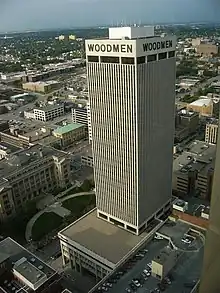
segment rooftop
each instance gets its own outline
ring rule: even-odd
[[[191,103],[190,104],[190,105],[195,106],[200,106],[200,107],[204,106],[208,106],[212,103],[212,99],[204,97],[205,98],[201,98]]]
[[[178,113],[179,116],[186,117],[198,116],[198,113],[193,111],[189,111],[186,109],[181,109]]]
[[[126,292],[126,288],[130,288],[133,279],[138,279],[142,281],[142,286],[137,292],[156,292],[155,290],[160,282],[160,281],[152,276],[149,276],[145,281],[141,275],[144,269],[149,270],[148,264],[162,251],[167,250],[167,246],[174,246],[182,254],[174,267],[169,274],[172,276],[170,285],[165,286],[163,293],[175,293],[179,292],[190,293],[195,284],[197,283],[200,277],[202,265],[204,249],[204,232],[196,228],[185,222],[179,220],[176,222],[167,221],[157,232],[164,239],[160,240],[155,240],[152,238],[140,248],[140,251],[135,253],[126,263],[120,266],[89,292],[92,293],[100,293],[105,292],[97,289],[109,282],[113,284],[112,287],[107,291],[110,293]],[[185,244],[180,240],[189,233],[191,233],[191,228],[195,232],[193,235],[191,244]],[[191,285],[189,286],[185,286],[186,283]],[[142,254],[142,257],[137,255]]]
[[[173,172],[179,172],[188,174],[188,171],[197,170],[200,172],[207,172],[210,168],[214,168],[216,150],[216,146],[207,144],[205,142],[196,140],[189,146],[187,150],[186,150],[173,161]]]
[[[39,287],[46,281],[56,274],[56,271],[27,250],[23,247],[10,238],[9,237],[0,242],[0,264],[7,260],[7,264],[12,264],[6,267],[6,273],[0,276],[0,288],[2,288],[7,292],[14,292],[16,288],[18,290],[24,286],[15,281],[15,276],[21,277],[28,282],[26,285],[29,287],[30,283],[34,285],[35,283],[35,287]],[[13,287],[15,288],[13,291]]]
[[[34,110],[49,111],[54,109],[61,108],[61,107],[64,108],[64,105],[63,104],[59,105],[55,104],[56,105],[48,105],[41,107],[35,108]]]
[[[64,126],[60,127],[55,130],[54,131],[55,134],[57,134],[61,135],[72,131],[85,126],[84,124],[76,123],[70,123],[72,124],[68,124]]]
[[[139,236],[134,235],[116,226],[101,219],[97,218],[97,214],[96,209],[87,214],[77,221],[62,230],[59,234],[69,238],[71,240],[75,241],[89,250],[99,255],[108,260],[114,264],[118,263],[119,261],[129,253],[131,249],[135,247],[143,238],[147,236],[147,233],[143,233]]]
[[[153,260],[158,263],[162,264],[166,263],[169,258],[173,255],[177,255],[177,251],[171,248],[170,246],[165,246],[167,247],[162,248],[159,252],[154,258]]]
[[[44,146],[35,144],[37,145],[35,145],[25,150],[20,150],[8,156],[4,159],[0,161],[0,181],[1,183],[1,179],[6,178],[10,175],[13,175],[13,173],[18,171],[22,171],[23,168],[31,167],[31,164],[36,162],[37,161],[42,159],[42,157],[49,157],[56,156],[60,157],[61,156],[65,156],[65,153],[62,152],[51,147]]]

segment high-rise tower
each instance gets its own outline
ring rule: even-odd
[[[205,293],[209,292],[212,293],[216,293],[220,292],[220,282],[219,278],[220,266],[220,218],[219,214],[220,200],[220,185],[219,181],[220,171],[220,129],[218,126],[218,137],[216,153],[215,166],[213,182],[212,188],[211,203],[209,224],[209,228],[207,232],[206,239],[204,257],[202,274],[200,284],[200,293]]]
[[[154,217],[160,216],[170,208],[172,181],[172,153],[174,129],[174,117],[176,60],[175,56],[176,40],[174,36],[158,37],[154,36],[154,27],[134,27],[122,28],[109,28],[109,39],[97,40],[86,40],[88,87],[91,112],[94,166],[94,172],[96,187],[97,211],[98,217],[118,225],[136,234],[140,233]]]

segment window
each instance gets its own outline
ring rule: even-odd
[[[147,56],[147,62],[150,62],[157,61],[157,56],[158,55],[155,54]]]
[[[90,62],[99,62],[99,56],[87,56],[87,61]]]
[[[172,58],[175,57],[175,51],[172,51],[168,52],[168,58]]]
[[[104,218],[102,219],[107,219],[107,216],[99,212],[99,217]]]
[[[130,232],[136,233],[137,232],[136,229],[128,225],[127,226],[127,230],[132,231]]]
[[[142,64],[146,62],[146,57],[144,56],[140,56],[142,57],[137,57],[137,64]]]
[[[158,60],[166,59],[167,57],[167,53],[165,52],[163,53],[159,53],[158,56]]]
[[[122,57],[121,59],[121,63],[124,64],[134,64],[134,58],[130,57]]]
[[[105,56],[101,56],[100,59],[102,60],[99,60],[103,63],[119,63],[119,57],[106,56],[105,58]]]

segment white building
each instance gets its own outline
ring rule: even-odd
[[[175,54],[176,40],[175,36],[155,37],[153,28],[125,27],[127,28],[109,28],[109,34],[110,38],[102,40],[86,40],[88,86],[91,116],[93,147],[94,171],[96,186],[98,217],[119,225],[123,228],[137,234],[156,216],[161,214],[170,207],[172,172],[172,152],[174,125],[175,74],[176,62]]]
[[[184,200],[176,199],[173,204],[173,209],[183,212],[187,211],[188,209],[188,202],[182,201]]]
[[[34,109],[34,114],[35,120],[48,121],[60,116],[64,115],[64,105],[50,105],[45,107]]]
[[[91,125],[91,121],[90,106],[88,101],[87,104],[84,108],[73,108],[72,111],[72,119],[74,123],[80,123],[86,125],[87,125],[88,129],[89,141],[91,144],[92,140],[92,134]]]

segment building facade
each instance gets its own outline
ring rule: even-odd
[[[176,60],[175,55],[176,37],[155,37],[153,29],[145,28],[110,28],[110,38],[106,40],[86,40],[88,86],[91,117],[93,148],[94,174],[96,185],[97,207],[97,216],[138,235],[155,216],[162,214],[165,210],[170,208],[172,168],[172,152],[174,129],[173,121],[174,117],[175,79]]]
[[[218,133],[218,120],[214,120],[213,122],[206,124],[205,137],[205,142],[211,144],[215,144],[217,143]]]
[[[86,137],[87,133],[87,130],[85,125],[84,124],[76,123],[70,123],[72,124],[68,124],[62,127],[60,127],[55,130],[54,130],[53,134],[55,137],[60,139],[62,148],[63,147],[66,147],[71,144],[81,139]]]
[[[198,54],[205,56],[212,56],[218,54],[219,50],[219,47],[218,46],[214,44],[204,43],[200,43],[197,47],[196,45],[196,50]]]
[[[199,123],[199,115],[197,112],[189,111],[185,109],[179,110],[181,111],[176,110],[175,121],[175,140],[176,142],[180,142],[187,137],[192,134],[195,133],[198,127]]]
[[[38,81],[36,82],[31,82],[23,83],[22,86],[24,90],[27,90],[35,92],[48,93],[55,90],[59,89],[61,85],[59,82],[55,81],[48,81],[46,82]]]
[[[48,121],[60,116],[64,115],[64,105],[50,105],[52,106],[48,106],[40,108],[34,109],[34,116],[35,120],[46,121]]]
[[[206,144],[205,142],[195,140],[189,147],[188,145],[188,150],[181,153],[173,162],[173,190],[177,191],[184,194],[195,194],[195,192],[198,192],[202,198],[210,200],[211,196],[212,185],[214,169],[215,161],[215,155],[216,149],[215,145]]]
[[[92,142],[92,138],[91,121],[91,117],[90,106],[89,101],[86,106],[87,107],[82,108],[72,109],[72,119],[74,123],[79,123],[87,125],[88,129],[89,140],[90,144]]]
[[[14,214],[18,210],[29,200],[35,199],[42,194],[54,189],[55,188],[62,188],[69,184],[70,180],[70,158],[64,153],[53,149],[49,147],[44,147],[37,145],[35,145],[29,149],[20,151],[15,154],[13,154],[0,162],[0,221],[3,221]]]
[[[218,139],[216,153],[216,158],[214,176],[212,188],[212,196],[210,210],[209,222],[209,226],[208,230],[206,234],[206,238],[204,256],[202,273],[200,283],[200,293],[212,292],[216,293],[220,291],[220,282],[219,278],[220,264],[220,256],[219,252],[220,242],[220,221],[219,212],[220,200],[219,185],[220,163],[220,137],[218,134]]]

